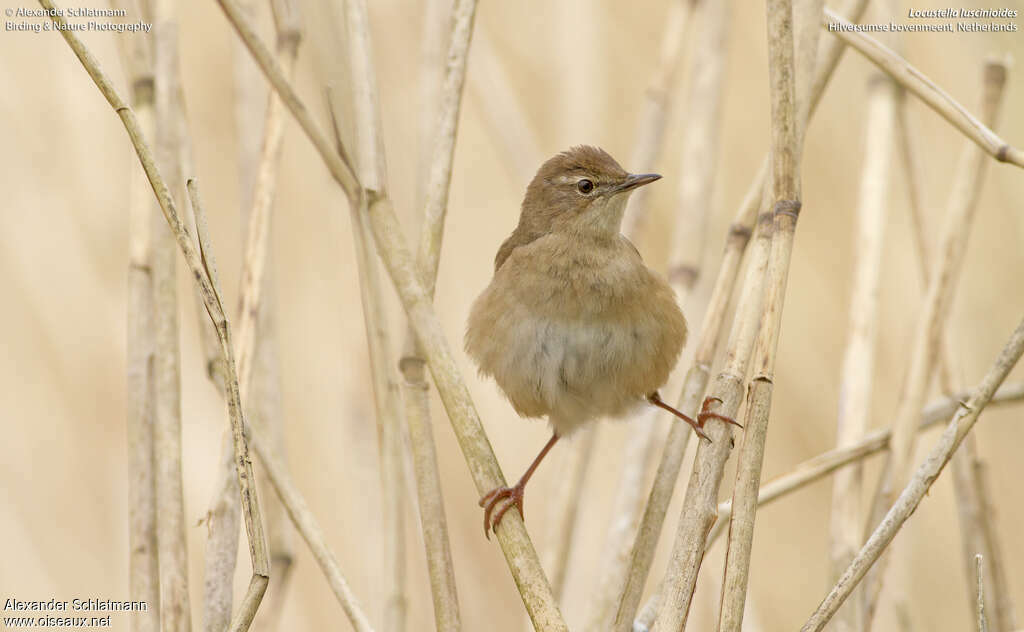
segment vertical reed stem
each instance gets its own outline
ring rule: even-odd
[[[868,79],[864,148],[854,244],[854,272],[852,281],[847,340],[840,377],[841,391],[837,416],[836,448],[852,446],[865,435],[869,426],[875,368],[875,353],[878,325],[878,297],[892,161],[898,93],[895,84],[879,71]],[[829,554],[831,568],[830,583],[834,583],[859,550],[862,536],[861,526],[864,522],[862,503],[863,470],[859,463],[836,473],[833,482]],[[858,590],[852,601],[843,608],[834,622],[837,632],[858,632],[863,629],[861,599],[862,593]]]
[[[153,234],[154,317],[156,325],[156,347],[155,360],[157,492],[158,512],[157,532],[160,576],[161,629],[170,632],[189,632],[191,628],[191,611],[188,586],[187,550],[185,534],[186,525],[182,485],[180,364],[177,280],[174,236],[163,217],[154,214],[151,218]],[[178,75],[177,26],[169,0],[157,0],[154,4],[154,57],[157,159],[179,204],[183,201],[183,179],[180,167],[180,139],[177,135],[177,96]]]
[[[458,630],[461,625],[456,586],[431,420],[423,355],[411,327],[407,330],[403,356],[399,366],[403,375],[403,390],[415,469],[421,521],[434,609],[436,629],[440,631]],[[433,297],[438,270],[462,97],[476,8],[476,0],[458,0],[452,10],[450,35],[436,117],[430,124],[431,133],[421,132],[421,139],[431,138],[430,162],[420,162],[423,169],[428,170],[416,265],[429,296]]]
[[[788,274],[797,220],[801,210],[800,183],[801,123],[796,100],[796,67],[793,30],[794,12],[792,0],[767,0],[769,77],[771,108],[771,126],[772,240],[765,280],[761,322],[753,356],[753,377],[750,387],[742,443],[735,482],[719,624],[719,631],[739,632],[744,613],[758,494],[774,380],[774,369]]]
[[[129,255],[127,279],[127,303],[126,414],[129,480],[129,587],[131,600],[147,602],[149,609],[130,618],[131,632],[158,632],[160,625],[160,600],[157,533],[157,508],[155,474],[154,359],[153,256],[151,218],[158,213],[143,172],[132,167],[129,188]],[[131,104],[137,113],[142,130],[150,137],[154,137],[154,78],[152,40],[146,37],[135,37],[127,34],[118,38],[131,95]],[[134,15],[149,15],[149,4],[126,2],[113,2],[114,8],[122,8]]]

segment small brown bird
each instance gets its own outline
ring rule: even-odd
[[[664,403],[658,395],[685,344],[688,327],[670,286],[644,264],[636,248],[619,232],[626,204],[632,190],[660,179],[660,174],[628,174],[608,153],[596,147],[578,145],[545,161],[527,188],[517,228],[496,253],[494,278],[472,306],[464,346],[483,374],[494,378],[521,417],[548,417],[554,434],[515,486],[497,488],[483,497],[485,535],[497,526],[508,509],[515,505],[521,514],[525,485],[543,458],[559,438],[600,417],[620,417],[645,401],[663,408],[691,424],[701,437],[704,420],[720,416],[703,409],[697,422]],[[504,499],[505,505],[491,515]]]

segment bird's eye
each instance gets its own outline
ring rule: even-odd
[[[588,194],[593,190],[594,186],[593,182],[587,179],[582,179],[577,182],[577,188],[580,193],[584,194]]]

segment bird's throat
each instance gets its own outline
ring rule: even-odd
[[[615,237],[620,233],[622,221],[629,196],[628,192],[614,195],[604,200],[597,200],[582,212],[574,223],[574,227],[581,232],[594,234],[609,238]]]

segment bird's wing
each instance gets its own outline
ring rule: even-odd
[[[497,272],[516,248],[524,246],[531,243],[545,234],[539,231],[527,231],[517,227],[515,231],[505,240],[499,249],[495,257],[495,264],[494,271]]]

